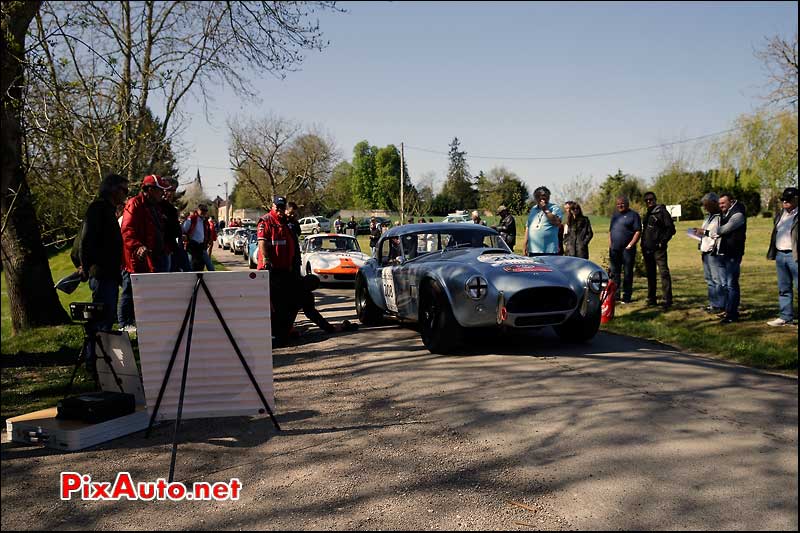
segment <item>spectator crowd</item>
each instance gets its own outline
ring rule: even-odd
[[[101,182],[97,198],[89,205],[72,256],[82,280],[89,282],[94,302],[104,303],[104,314],[98,329],[110,330],[116,321],[122,330],[135,331],[131,274],[215,270],[211,257],[218,228],[206,204],[200,204],[189,214],[181,215],[175,203],[176,180],[153,175],[144,176],[139,193],[128,199],[129,181],[118,174],[108,174]],[[282,196],[274,196],[270,210],[257,221],[258,270],[269,270],[274,337],[277,345],[284,345],[297,333],[293,324],[300,309],[325,332],[349,331],[357,326],[346,321],[333,327],[315,308],[313,292],[320,282],[300,275],[300,233],[297,206]],[[616,211],[610,220],[608,243],[609,276],[620,288],[615,297],[623,304],[631,302],[637,248],[641,249],[647,281],[647,306],[658,306],[658,284],[660,280],[660,306],[668,310],[673,304],[673,289],[668,257],[668,244],[676,232],[671,214],[652,191],[644,195],[646,209],[641,214],[631,209],[628,197],[616,197]],[[709,299],[704,311],[717,315],[723,325],[739,321],[740,293],[739,278],[747,231],[746,208],[729,193],[711,193],[701,199],[706,215],[701,227],[688,230],[697,241]],[[578,202],[568,201],[561,206],[551,202],[548,187],[538,187],[534,192],[534,202],[527,217],[522,245],[526,255],[565,255],[588,259],[593,232],[591,223]],[[779,316],[767,323],[775,327],[794,324],[793,300],[798,281],[797,226],[798,188],[788,187],[781,196],[782,210],[776,215],[767,257],[776,261]],[[516,221],[503,204],[496,210],[500,220],[494,227],[512,251],[516,243]],[[373,254],[386,225],[371,217],[369,227],[369,245]],[[355,216],[345,223],[339,216],[334,223],[335,232],[357,231]],[[487,225],[476,210],[471,217],[473,223]],[[227,227],[241,226],[239,219],[230,219]]]

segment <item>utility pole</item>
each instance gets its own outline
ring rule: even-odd
[[[225,202],[226,210],[225,224],[227,227],[230,217],[230,207],[228,193],[228,181],[224,181],[225,189]]]
[[[401,146],[400,157],[401,161],[400,184],[400,217],[401,225],[405,224],[404,207],[404,144],[405,143],[401,142]]]

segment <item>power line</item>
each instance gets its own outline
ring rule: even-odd
[[[561,160],[578,159],[599,157],[643,151],[696,141],[723,135],[735,131],[740,128],[733,128],[731,129],[683,140],[643,147],[619,150],[615,151],[589,154],[554,156],[489,156],[468,154],[468,158],[499,160]],[[406,148],[414,150],[442,155],[449,155],[449,153],[406,145]]]

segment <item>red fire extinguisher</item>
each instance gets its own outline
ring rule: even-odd
[[[617,289],[617,285],[613,279],[609,279],[607,286],[601,293],[601,323],[607,323],[613,318],[615,309],[615,297]]]

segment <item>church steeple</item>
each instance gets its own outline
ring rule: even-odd
[[[199,168],[198,167],[195,181],[195,183],[199,185],[202,189],[201,176],[199,170]]]

